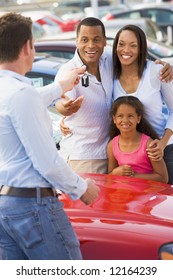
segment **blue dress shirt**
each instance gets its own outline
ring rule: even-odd
[[[70,195],[72,199],[78,199],[86,190],[87,186],[85,180],[73,172],[72,170],[59,154],[57,150],[53,139],[52,126],[47,108],[53,101],[61,96],[61,89],[60,85],[54,83],[37,91],[32,85],[30,79],[11,71],[1,70],[0,73],[0,134],[0,185],[5,185],[17,187],[24,187],[28,188],[37,187],[51,187],[56,188]]]

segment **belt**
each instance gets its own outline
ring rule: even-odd
[[[38,193],[38,191],[39,189],[40,197],[55,196],[55,194],[52,188],[18,188],[4,185],[0,187],[0,195],[12,196],[21,197],[37,197]]]

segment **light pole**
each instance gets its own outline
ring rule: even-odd
[[[94,17],[97,17],[98,19],[98,0],[89,0],[91,1],[91,5],[93,12]]]

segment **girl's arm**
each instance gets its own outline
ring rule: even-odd
[[[108,143],[107,147],[107,151],[108,163],[108,175],[109,173],[113,174],[115,173],[112,173],[114,169],[114,168],[118,167],[118,163],[113,154],[112,140]]]
[[[108,143],[107,148],[108,164],[108,174],[111,174],[121,176],[132,176],[134,173],[132,169],[129,165],[123,165],[119,166],[117,160],[115,158],[113,153],[112,140]]]
[[[141,178],[149,180],[159,181],[160,182],[167,183],[168,181],[168,174],[166,166],[164,161],[163,158],[158,161],[153,161],[150,159],[151,164],[153,168],[153,173],[147,174],[142,174],[136,173],[132,176],[136,178]],[[153,140],[150,138],[147,143],[147,148],[149,145]]]

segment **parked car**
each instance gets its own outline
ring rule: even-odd
[[[172,46],[158,42],[155,40],[147,39],[148,51],[151,60],[160,59],[164,60],[162,61],[168,62],[173,68],[173,46]]]
[[[98,198],[89,206],[84,205],[80,200],[72,201],[66,194],[60,194],[59,199],[64,203],[64,207],[78,237],[80,242],[82,254],[85,260],[155,260],[159,259],[160,247],[165,244],[173,242],[173,217],[172,213],[173,197],[173,187],[170,185],[148,180],[120,176],[100,174],[81,174],[83,178],[92,178],[100,188],[100,193]]]
[[[54,22],[58,24],[61,28],[62,32],[66,32],[73,31],[75,30],[80,21],[79,19],[73,19],[67,20],[65,21],[58,17],[58,16],[51,14],[47,15],[47,17],[51,19]]]
[[[46,34],[44,29],[39,23],[35,22],[33,22],[32,25],[33,34],[34,40],[37,40],[45,36]]]
[[[32,70],[26,73],[26,76],[31,79],[32,79],[33,84],[36,88],[38,87],[45,86],[52,83],[61,65],[67,61],[66,59],[58,58],[49,56],[46,54],[36,54],[34,63],[33,64]],[[55,143],[58,149],[59,149],[59,143],[61,139],[62,135],[60,128],[60,121],[62,116],[60,115],[56,109],[55,108],[53,103],[48,109],[52,121],[53,131],[53,135]]]
[[[149,18],[158,25],[160,29],[162,29],[166,34],[168,25],[173,27],[173,5],[169,3],[144,3],[142,4],[137,4],[132,6],[130,10],[122,12],[111,12],[104,16],[102,19],[104,21],[121,18],[133,18],[131,19],[138,18]]]
[[[45,36],[48,36],[58,34],[62,32],[61,26],[56,23],[49,17],[46,15],[49,15],[49,12],[44,10],[32,10],[34,11],[29,10],[27,11],[22,12],[22,15],[25,16],[31,17],[32,21],[35,22],[36,22],[41,25],[45,32]]]
[[[104,23],[106,31],[107,36],[111,37],[110,36],[110,33],[112,33],[115,38],[115,35],[119,29],[128,24],[131,24],[139,26],[145,33],[147,37],[147,38],[156,40],[159,42],[165,42],[167,41],[167,37],[166,33],[160,30],[156,23],[155,23],[151,20],[147,18],[138,18],[140,19],[134,18],[125,18],[121,19],[115,19],[105,22]]]
[[[74,53],[76,49],[76,44],[74,39],[72,40],[46,40],[42,39],[44,40],[39,40],[35,42],[35,48],[38,53],[47,53],[50,55],[63,58],[70,59],[74,56]],[[173,47],[169,46],[165,44],[158,43],[156,40],[148,39],[147,38],[148,50],[148,58],[154,61],[157,59],[162,59],[167,62],[169,62],[173,67]],[[115,32],[107,32],[107,44],[109,48],[112,46],[114,37],[115,36]]]
[[[42,40],[40,41],[36,41],[35,44],[35,48],[36,52],[43,52],[56,57],[60,57],[68,59],[71,59],[74,55],[74,53],[76,49],[76,45],[75,41],[71,41],[63,40],[65,41],[59,40],[61,41],[55,40]]]
[[[45,53],[39,54],[40,53],[36,53],[35,56],[35,60],[31,71],[27,72],[26,76],[32,79],[34,86],[37,87],[44,86],[49,84],[53,82],[56,74],[63,63],[67,62],[67,60],[63,58],[57,58],[49,55]]]
[[[90,7],[91,5],[91,1],[89,0],[78,0],[74,1],[64,0],[58,0],[60,1],[55,1],[53,4],[54,9],[54,13],[60,15],[67,13],[75,8],[76,9],[78,9],[78,11],[83,11],[86,7]],[[110,5],[110,0],[98,0],[98,6],[105,6]]]
[[[98,7],[97,11],[98,15],[97,13],[98,18],[102,19],[103,17],[109,13],[113,13],[114,11],[118,12],[127,11],[129,8],[127,4],[125,3],[126,4],[122,4],[110,5]],[[93,7],[87,7],[84,9],[85,17],[95,16]]]

